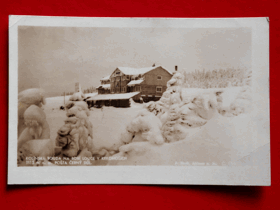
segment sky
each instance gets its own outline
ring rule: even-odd
[[[18,31],[18,84],[19,92],[29,88],[40,88],[44,89],[47,97],[60,95],[65,91],[70,92],[74,92],[76,82],[80,82],[82,89],[99,86],[101,77],[109,75],[118,67],[129,67],[140,68],[152,66],[153,64],[160,65],[169,70],[173,71],[176,64],[179,71],[207,70],[233,68],[251,68],[251,30],[247,28],[216,29],[212,28],[207,29],[195,28],[107,28],[57,27],[47,27],[19,26]]]

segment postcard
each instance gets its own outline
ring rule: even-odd
[[[269,63],[269,18],[100,18],[29,16],[9,16],[9,113],[8,184],[188,184],[211,185],[256,185],[267,186],[271,185],[270,170]]]

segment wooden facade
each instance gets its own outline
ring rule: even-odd
[[[104,77],[101,81],[101,85],[97,89],[99,94],[119,94],[135,92],[141,92],[132,98],[134,101],[139,102],[143,100],[145,102],[151,101],[155,101],[159,100],[162,95],[166,90],[167,86],[167,82],[170,80],[173,75],[172,73],[160,66],[156,66],[154,67],[138,69],[120,67],[115,69],[110,76]],[[120,104],[115,104],[116,102],[111,103],[108,102],[104,102],[104,105],[109,104],[115,106],[122,106],[121,104],[126,104],[127,106],[128,102],[123,102]],[[101,101],[97,103],[102,103]]]
[[[111,90],[110,92],[110,87],[108,88],[104,88],[104,86],[108,85],[106,86],[110,85],[110,76],[108,76],[103,78],[99,81],[101,81],[101,85],[95,89],[99,90],[98,91],[98,94],[110,94]]]

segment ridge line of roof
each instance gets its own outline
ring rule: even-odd
[[[173,73],[166,68],[161,65],[157,65],[159,66],[145,67],[140,68],[128,67],[116,67],[116,69],[109,75],[101,78],[100,80],[109,80],[109,79],[114,71],[117,69],[118,69],[124,73],[124,74],[128,75],[130,74],[126,74],[127,72],[126,73],[122,71],[125,71],[129,69],[132,70],[136,71],[138,70],[142,70],[146,69],[147,71],[143,73],[137,73],[133,72],[131,75],[141,74],[145,74],[155,69],[156,68],[160,67],[165,70],[171,75],[173,75]]]
[[[122,72],[121,68],[128,69],[138,70],[145,69],[151,69],[146,72],[142,74],[144,74],[156,68],[160,67],[167,71],[168,73],[172,75],[172,72],[171,72],[166,68],[161,65],[157,65],[159,66],[145,67],[140,68],[128,67],[116,67],[116,69],[114,71],[117,69],[121,70]]]

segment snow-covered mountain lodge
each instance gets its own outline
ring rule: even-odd
[[[140,101],[142,97],[144,102],[153,101],[158,101],[167,87],[167,83],[171,78],[173,74],[169,71],[161,66],[151,66],[153,67],[141,68],[117,67],[112,73],[112,74],[102,78],[101,80],[101,85],[97,87],[98,93],[99,94],[88,100],[97,102],[98,101],[104,101],[104,105],[123,106],[120,104],[113,104],[115,103],[119,103],[115,100],[124,100],[128,101],[128,99],[132,98],[136,101]]]

